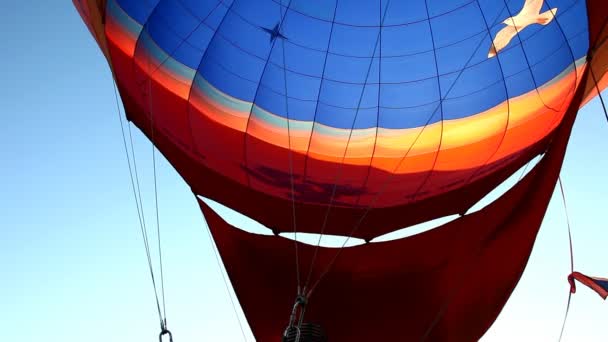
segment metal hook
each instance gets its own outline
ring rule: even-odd
[[[159,335],[159,342],[163,342],[163,337],[164,335],[168,335],[169,337],[169,342],[173,342],[172,333],[168,330],[165,328],[164,327]]]
[[[300,329],[303,321],[305,309],[308,302],[307,298],[304,294],[299,294],[296,298],[290,317],[289,324],[284,333],[283,336],[284,339],[288,337],[290,330],[291,332],[294,328],[296,332],[295,342],[299,342],[301,334],[301,330]],[[298,315],[298,307],[299,309],[299,318]]]

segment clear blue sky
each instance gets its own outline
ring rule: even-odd
[[[156,341],[158,331],[158,321],[124,155],[109,69],[70,1],[22,0],[0,2],[0,39],[3,52],[0,56],[0,155],[2,159],[0,166],[0,330],[7,341],[130,341]],[[168,323],[177,341],[243,341],[241,334],[201,214],[189,189],[163,158],[158,161],[160,219],[163,236]],[[597,100],[580,112],[562,173],[574,235],[575,261],[578,269],[593,275],[608,276],[608,231],[605,223],[608,186],[604,179],[608,165],[608,127]],[[554,197],[522,282],[483,341],[555,341],[559,333],[568,291],[566,279],[569,268],[564,210],[559,196]],[[564,341],[608,341],[608,306],[594,293],[579,286],[579,292],[574,296]],[[148,221],[153,222],[153,190],[151,174],[151,146],[135,128],[135,145]]]

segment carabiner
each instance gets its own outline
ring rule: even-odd
[[[168,335],[169,337],[169,342],[173,342],[172,333],[168,330],[164,328],[163,329],[159,335],[159,342],[163,342],[163,337],[164,335]]]

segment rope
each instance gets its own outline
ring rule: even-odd
[[[559,181],[559,185],[563,204],[566,217],[568,233],[569,244],[570,262],[570,273],[574,272],[574,258],[572,237],[570,221],[568,214],[565,192],[563,186],[562,181],[560,176]],[[592,64],[589,64],[590,73],[594,82],[594,85],[601,103],[604,114],[608,122],[608,112],[600,89],[593,68]],[[558,341],[561,341],[564,333],[565,327],[569,312],[571,301],[572,293],[573,292],[569,291],[566,308]]]
[[[566,218],[568,237],[569,244],[570,262],[570,273],[574,272],[574,258],[572,236],[571,231],[571,227],[566,201],[565,194],[561,178],[561,175],[558,179],[559,186]],[[566,308],[559,337],[558,342],[562,340],[563,335],[570,308],[572,293],[573,292],[569,291]]]
[[[157,231],[160,269],[162,298],[164,318],[161,314],[160,303],[149,254],[149,246],[147,240],[147,234],[145,234],[144,241],[148,256],[150,270],[152,277],[159,316],[161,321],[161,329],[166,330],[166,312],[163,267],[159,216],[157,183],[156,160],[155,156],[156,152],[154,141],[154,120],[152,100],[152,89],[151,84],[153,74],[164,65],[183,44],[196,32],[198,28],[205,24],[205,22],[218,7],[223,2],[219,1],[209,12],[178,44],[152,71],[150,67],[150,57],[148,56],[147,64],[148,68],[148,85],[150,118],[152,150],[155,203]],[[247,340],[243,327],[237,313],[236,306],[230,292],[226,278],[221,269],[221,262],[215,246],[213,246],[215,257],[233,308],[236,317],[244,340]],[[212,237],[208,229],[206,230],[213,245]],[[147,22],[144,28],[148,29]],[[232,3],[228,8],[232,7]],[[205,219],[205,224],[208,226]]]
[[[237,310],[236,305],[233,298],[231,294],[229,285],[225,275],[222,271],[222,263],[216,246],[207,221],[203,214],[203,219],[209,239],[218,267],[218,271],[221,275],[224,283],[227,294],[230,300],[233,311],[239,325],[240,330],[244,341],[247,341],[246,335]]]
[[[154,73],[164,65],[175,52],[181,47],[215,10],[222,2],[218,2],[190,33],[184,38],[179,43],[152,71],[150,67],[150,58],[148,58],[148,81],[149,103],[151,119],[151,135],[152,149],[153,171],[154,192],[157,233],[157,242],[159,253],[160,275],[162,303],[162,312],[161,309],[161,302],[158,297],[158,290],[152,264],[149,241],[145,220],[141,190],[138,174],[132,135],[130,125],[128,125],[129,142],[133,159],[133,170],[131,168],[131,162],[129,156],[122,118],[120,114],[120,102],[115,79],[113,74],[113,85],[115,97],[125,152],[127,159],[132,186],[138,214],[139,221],[151,278],[154,290],[156,305],[162,330],[166,331],[166,300],[164,282],[164,273],[162,257],[162,251],[158,199],[158,187],[156,165],[156,150],[154,144],[154,117],[152,109],[152,96],[151,79]],[[148,26],[146,22],[146,32]],[[134,171],[135,177],[132,176]]]
[[[159,261],[161,288],[162,306],[163,317],[161,320],[161,329],[166,331],[166,306],[164,286],[164,276],[162,258],[162,251],[160,233],[160,225],[158,205],[158,197],[156,163],[156,149],[154,143],[155,128],[154,124],[154,120],[152,82],[151,58],[148,54],[147,62],[148,84],[148,102],[150,118],[150,137],[152,152],[153,176],[155,207],[155,214],[159,256]],[[149,36],[148,22],[144,27],[147,32]]]
[[[161,286],[162,300],[164,320],[164,325],[166,329],[166,307],[165,296],[164,277],[162,255],[161,239],[160,226],[159,213],[158,202],[157,179],[155,154],[155,148],[156,147],[152,146],[153,172],[154,183],[155,203],[156,216],[157,234],[157,242],[159,254],[160,275],[161,281]]]
[[[139,191],[139,181],[137,188],[135,184],[135,179],[138,179],[137,175],[134,177],[128,150],[126,137],[120,109],[120,102],[116,82],[112,74],[113,88],[117,109],[117,113],[121,129],[123,143],[125,154],[127,161],[130,178],[133,194],[136,204],[141,233],[143,240],[151,279],[154,291],[155,299],[161,327],[164,327],[164,323],[159,301],[157,288],[152,265],[147,235],[147,230],[144,224],[145,221],[143,215],[143,207],[140,209],[141,204],[136,192]],[[131,149],[133,150],[132,138],[130,139],[131,145]],[[136,167],[135,160],[134,162],[134,167]]]
[[[158,189],[157,182],[156,159],[156,149],[154,143],[155,128],[154,123],[154,116],[152,94],[152,74],[150,68],[150,55],[147,59],[148,73],[148,101],[150,116],[150,128],[151,132],[150,137],[152,152],[153,178],[155,206],[155,212],[157,236],[157,241],[159,256],[159,261],[161,288],[163,319],[161,325],[161,329],[166,329],[166,306],[164,284],[164,277],[162,257],[162,253],[160,229],[160,225],[158,203]],[[149,35],[148,25],[146,25],[145,27]]]
[[[565,193],[562,182],[561,177],[557,180],[559,180],[559,184],[561,195],[566,217],[568,233],[569,244],[570,262],[570,273],[574,272],[574,258],[572,237],[570,221],[568,214],[567,204],[566,202]],[[608,122],[608,111],[607,109],[593,69],[593,65],[591,63],[591,57],[589,60],[589,70],[603,110],[605,118]],[[569,291],[566,308],[558,341],[561,341],[564,333],[565,327],[569,312],[571,301],[572,293],[573,292]],[[604,24],[602,31],[606,27]]]
[[[562,201],[564,205],[564,209],[566,216],[566,221],[568,228],[568,242],[570,253],[570,273],[574,272],[574,250],[572,246],[572,230],[570,224],[570,220],[568,216],[568,209],[566,205],[566,197],[563,186],[561,176],[559,179],[559,186],[562,197]],[[602,109],[606,118],[606,121],[608,121],[608,113],[604,99],[593,70],[593,66],[591,63],[591,58],[588,58],[589,70],[595,86],[595,89],[602,105]],[[562,323],[562,327],[560,332],[558,342],[562,340],[566,326],[566,322],[568,318],[568,314],[570,311],[570,303],[572,299],[572,291],[568,291],[568,300],[566,306],[566,311],[564,314],[564,318]],[[602,28],[600,33],[604,31],[608,23],[608,19],[607,17]]]
[[[571,302],[572,294],[573,293],[569,292],[567,302],[566,310],[564,316],[562,325],[558,341],[559,342],[562,340],[563,334],[565,329],[566,321],[567,320]]]

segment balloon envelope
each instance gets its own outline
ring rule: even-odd
[[[319,301],[313,302],[307,315],[320,321],[336,341],[411,338],[449,339],[451,330],[466,341],[480,338],[496,317],[522,274],[559,173],[576,110],[608,84],[605,22],[608,6],[603,0],[432,1],[286,0],[231,1],[171,0],[73,0],[109,61],[128,116],[154,143],[190,185],[194,193],[214,199],[279,232],[294,231],[354,236],[367,240],[412,224],[451,214],[461,214],[536,155],[547,155],[521,183],[488,207],[410,240],[406,239],[352,247],[336,263],[337,271],[320,283],[336,250],[319,248],[320,262],[303,263],[318,283]],[[201,202],[226,267],[256,337],[262,341],[278,339],[293,304],[297,285],[287,261],[294,253],[293,244],[278,236],[264,237],[234,230]],[[393,306],[367,298],[358,306],[348,301],[359,295],[392,300],[407,307]],[[316,248],[301,247],[303,255],[317,255]]]

